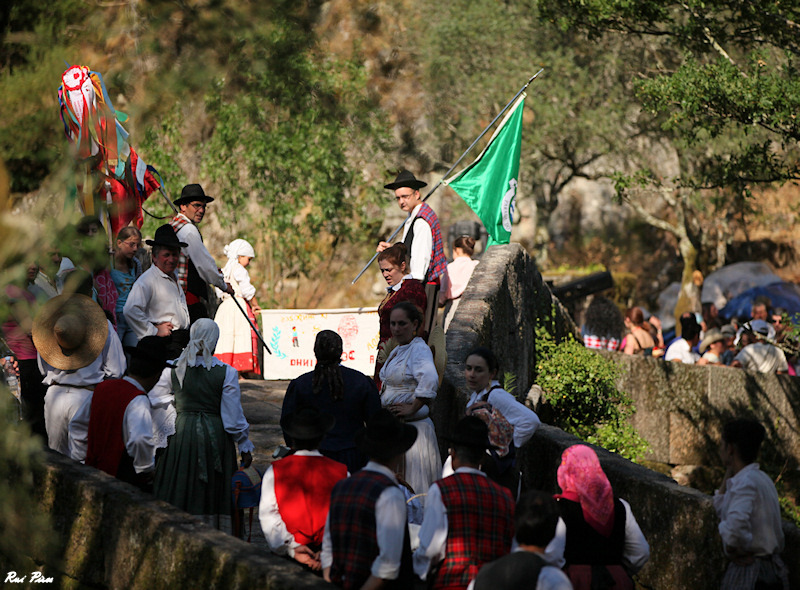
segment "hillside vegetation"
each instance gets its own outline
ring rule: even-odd
[[[455,0],[442,4],[405,0],[256,1],[202,0],[58,1],[18,0],[0,9],[2,43],[0,155],[9,170],[15,205],[43,218],[74,209],[67,200],[72,159],[59,117],[56,90],[66,63],[82,64],[102,73],[115,108],[130,115],[126,125],[140,156],[160,170],[173,197],[185,182],[200,182],[216,199],[202,228],[209,249],[221,259],[223,245],[238,236],[250,239],[259,254],[252,270],[268,304],[297,307],[374,304],[373,272],[351,288],[349,282],[399,217],[381,187],[403,166],[435,183],[532,73],[545,66],[545,74],[531,86],[526,104],[517,226],[513,235],[542,262],[602,263],[624,270],[652,266],[663,273],[644,271],[640,284],[650,290],[678,277],[686,265],[706,270],[725,262],[728,245],[773,220],[761,207],[760,186],[775,188],[794,176],[795,140],[788,116],[777,122],[789,134],[770,136],[769,126],[795,103],[769,104],[768,88],[753,86],[762,111],[745,113],[753,121],[713,127],[688,140],[684,132],[703,123],[674,104],[692,83],[688,73],[716,64],[718,56],[709,43],[696,43],[701,16],[736,60],[742,59],[750,79],[768,78],[774,91],[794,87],[793,46],[784,37],[772,36],[756,62],[746,40],[723,34],[741,16],[715,5],[688,15],[661,9],[645,14],[615,14],[616,3],[596,1],[587,24],[566,0],[559,15],[534,1]],[[445,227],[460,219],[476,219],[451,191],[440,190],[434,202]],[[580,200],[616,194],[634,209],[604,204],[594,213],[580,212]],[[735,162],[713,184],[703,177],[713,163]],[[794,229],[794,213],[787,219],[785,203],[796,195],[791,190],[776,207],[788,232]],[[168,215],[169,207],[155,194],[144,206],[155,216]],[[679,257],[681,223],[695,252]],[[784,174],[746,176],[756,165],[774,172],[782,161]],[[593,235],[582,229],[587,215],[601,220]],[[782,3],[775,12],[794,17],[794,3]],[[554,212],[573,207],[560,215],[559,238],[554,241]],[[684,87],[666,86],[674,73],[683,73]],[[151,234],[161,221],[148,217],[144,230]],[[659,107],[660,91],[673,97]]]

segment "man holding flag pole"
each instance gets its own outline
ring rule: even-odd
[[[403,241],[410,254],[409,274],[424,284],[428,304],[425,310],[425,329],[429,334],[434,322],[441,276],[447,272],[447,261],[444,254],[439,220],[432,208],[421,200],[419,189],[428,184],[415,178],[411,172],[403,170],[397,176],[394,182],[384,185],[385,189],[394,191],[395,197],[399,206],[408,216],[403,227]],[[380,252],[391,246],[392,243],[381,241],[376,250]]]
[[[509,243],[517,188],[521,141],[522,107],[527,87],[543,72],[541,67],[523,86],[512,99],[478,136],[431,190],[420,200],[423,204],[441,184],[448,184],[464,199],[483,222],[490,236],[488,245]],[[497,121],[505,115],[504,119],[493,135],[489,143],[476,160],[462,172],[451,178],[449,176],[472,149]],[[390,238],[378,246],[378,253],[408,224],[408,218],[405,223],[396,229]],[[351,282],[356,282],[376,258],[376,253]]]

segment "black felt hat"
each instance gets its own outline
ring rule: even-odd
[[[405,452],[413,445],[417,437],[417,429],[412,426],[401,421],[385,408],[376,412],[367,422],[366,429],[356,435],[355,440],[357,448],[370,457],[388,458]]]
[[[334,416],[322,412],[316,408],[307,406],[302,408],[295,412],[288,414],[281,418],[281,426],[285,433],[293,439],[302,441],[318,439],[323,436],[332,429],[336,421]]]
[[[428,185],[426,183],[415,178],[415,176],[409,171],[403,169],[397,176],[394,182],[385,185],[384,188],[391,190],[395,190],[399,188],[406,187],[417,190]]]
[[[139,341],[135,347],[124,347],[124,351],[133,357],[143,360],[152,365],[161,368],[167,367],[167,359],[169,355],[164,338],[157,336],[146,336]]]
[[[486,423],[476,416],[468,416],[463,418],[457,423],[451,436],[445,438],[451,445],[473,448],[479,448],[483,449],[492,447],[489,441],[489,432]]]
[[[150,246],[159,246],[178,249],[187,247],[187,243],[183,242],[179,240],[175,231],[170,224],[165,224],[156,229],[154,240],[145,240],[146,244]]]
[[[201,185],[196,183],[194,184],[189,184],[184,186],[181,192],[181,196],[172,202],[176,205],[179,205],[195,201],[202,201],[207,203],[211,202],[215,199],[206,195]]]

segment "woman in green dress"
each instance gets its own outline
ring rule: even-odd
[[[189,342],[170,373],[177,414],[174,434],[170,437],[165,451],[158,461],[153,491],[157,497],[201,518],[207,524],[230,533],[233,510],[231,490],[231,477],[237,468],[236,444],[240,450],[243,466],[249,466],[254,447],[248,438],[249,426],[243,414],[237,370],[212,356],[220,333],[217,324],[209,319],[200,319],[192,325]]]

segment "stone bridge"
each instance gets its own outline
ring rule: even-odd
[[[97,471],[50,452],[45,471],[37,476],[37,498],[43,510],[51,515],[59,552],[56,556],[32,555],[31,567],[56,577],[60,586],[135,589],[195,587],[283,589],[330,588],[323,581],[290,562],[268,554],[263,548],[213,531],[190,516]],[[462,373],[464,356],[474,345],[485,344],[499,353],[504,370],[515,373],[522,398],[535,380],[535,320],[552,317],[556,331],[563,333],[576,328],[544,284],[532,260],[517,244],[490,248],[477,267],[447,334],[447,372],[432,414],[439,433],[446,433],[463,413],[467,395]],[[626,382],[640,409],[634,422],[653,443],[654,457],[664,462],[714,460],[709,454],[721,417],[754,406],[771,425],[770,434],[777,445],[792,444],[796,452],[798,400],[795,381],[771,381],[742,374],[722,374],[690,366],[684,371],[649,365],[631,365]],[[661,590],[718,588],[724,564],[711,498],[694,489],[681,487],[670,478],[598,449],[599,458],[616,492],[629,501],[651,546],[651,560],[637,577],[641,587]],[[579,441],[554,427],[543,426],[519,454],[526,485],[551,492],[557,491],[555,476],[562,450]],[[276,416],[280,403],[280,387],[267,394],[256,390],[270,387],[249,382],[244,390],[246,415],[254,422],[253,436],[259,451],[255,462],[262,464],[280,437]],[[784,559],[791,569],[792,587],[800,588],[800,530],[785,522],[787,542]],[[636,360],[617,359],[626,364]]]

